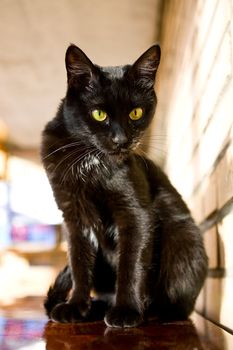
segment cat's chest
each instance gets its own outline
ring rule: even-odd
[[[106,171],[106,166],[97,154],[90,154],[85,155],[81,155],[77,158],[71,159],[67,165],[67,169],[65,174],[64,182],[70,182],[75,184],[79,186],[79,187],[87,183],[93,184],[97,180],[103,176]]]
[[[101,153],[96,150],[86,152],[86,149],[82,150],[71,150],[68,148],[61,148],[57,153],[56,150],[45,157],[44,161],[47,174],[49,179],[53,186],[55,186],[59,189],[64,187],[79,186],[88,182],[93,184],[100,179],[102,179],[109,175],[109,167],[103,159]]]
[[[76,178],[77,180],[81,180],[86,182],[90,182],[92,179],[91,175],[92,177],[94,174],[96,178],[101,177],[102,174],[104,170],[104,165],[103,163],[97,155],[93,155],[91,154],[84,157],[79,161],[76,162],[73,167],[73,171],[72,176]]]

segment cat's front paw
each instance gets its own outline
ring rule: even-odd
[[[83,320],[82,319],[82,317],[80,313],[77,305],[72,303],[60,303],[54,307],[50,315],[51,320],[55,322],[68,323],[72,323]]]
[[[143,317],[138,311],[134,309],[129,307],[115,306],[108,311],[104,319],[105,322],[108,327],[124,328],[131,327],[135,327],[143,323]]]

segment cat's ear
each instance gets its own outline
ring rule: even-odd
[[[159,66],[161,53],[159,45],[154,45],[141,55],[131,67],[131,74],[138,80],[143,79],[141,80],[145,83],[147,80],[148,85],[154,85],[155,78],[158,67]]]
[[[67,48],[65,59],[67,74],[68,83],[72,82],[73,81],[77,82],[80,81],[78,80],[83,81],[84,78],[86,81],[91,80],[95,70],[95,67],[91,61],[86,55],[83,51],[76,46],[72,44]]]

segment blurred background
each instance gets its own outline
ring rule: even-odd
[[[42,297],[58,270],[66,262],[66,248],[63,236],[61,213],[57,209],[46,177],[41,165],[39,154],[41,132],[45,124],[55,115],[60,99],[64,97],[66,89],[66,75],[64,61],[65,50],[70,43],[74,43],[84,50],[93,61],[101,65],[117,65],[131,63],[145,50],[156,42],[161,42],[162,58],[156,84],[158,103],[156,115],[147,140],[148,155],[163,167],[188,204],[197,222],[201,226],[209,259],[209,275],[197,304],[197,310],[210,319],[232,330],[233,326],[233,305],[231,298],[233,287],[233,239],[232,235],[233,219],[233,104],[232,68],[233,62],[233,26],[232,22],[233,6],[232,0],[74,0],[0,0],[0,228],[0,305],[4,312],[21,298]]]

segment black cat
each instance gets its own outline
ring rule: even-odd
[[[186,319],[193,309],[195,301],[205,279],[207,268],[207,259],[204,249],[201,235],[180,195],[176,191],[160,168],[147,158],[137,154],[137,148],[144,133],[153,118],[157,101],[154,90],[155,75],[160,61],[160,49],[158,45],[152,46],[132,65],[117,67],[101,67],[93,64],[77,46],[71,44],[66,53],[66,66],[68,77],[67,93],[58,110],[56,117],[48,123],[43,133],[42,150],[42,160],[52,187],[58,207],[62,210],[67,230],[69,264],[58,276],[53,287],[49,290],[45,305],[47,313],[52,320],[60,322],[73,322],[87,319],[104,318],[107,325],[113,327],[134,327],[143,322],[149,313],[154,313],[164,319]],[[92,289],[96,298],[89,297]],[[102,310],[106,310],[105,318]]]

